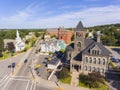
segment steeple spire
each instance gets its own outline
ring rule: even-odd
[[[18,30],[16,32],[16,39],[17,41],[21,41],[21,40]]]

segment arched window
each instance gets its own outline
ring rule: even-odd
[[[100,72],[99,66],[97,69],[97,72]]]
[[[87,66],[84,66],[84,70],[87,71]]]
[[[92,71],[95,71],[95,67],[92,67]]]
[[[91,66],[88,66],[88,71],[91,71]]]
[[[105,59],[103,59],[103,65],[105,65]]]
[[[82,50],[81,49],[81,43],[79,41],[77,44],[78,51]]]
[[[90,56],[89,63],[92,63],[92,58]]]
[[[101,64],[100,58],[98,58],[98,64]]]
[[[102,67],[100,70],[101,73],[104,73],[104,69]]]
[[[88,63],[88,57],[86,57],[86,63]]]
[[[96,64],[96,59],[95,57],[93,63]]]

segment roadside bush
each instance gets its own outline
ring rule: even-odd
[[[95,72],[91,72],[93,73],[89,73],[88,75],[85,75],[81,74],[79,78],[80,82],[82,82],[85,86],[89,86],[91,88],[98,88],[99,87],[99,83],[100,83],[104,84],[103,77],[99,74],[101,73]]]
[[[57,73],[58,78],[61,79],[65,78],[70,77],[70,72],[67,68],[63,67],[63,69]]]

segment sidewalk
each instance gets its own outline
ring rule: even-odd
[[[65,84],[60,82],[56,82],[45,80],[39,77],[34,73],[35,77],[35,81],[43,86],[51,88],[53,88],[53,90],[91,90],[89,88],[79,87],[75,87],[68,84]]]

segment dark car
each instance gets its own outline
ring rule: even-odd
[[[24,62],[25,63],[29,60],[25,59]]]
[[[14,68],[15,68],[16,64],[17,63],[12,63],[11,67]]]
[[[8,65],[8,68],[11,68],[11,65]]]

